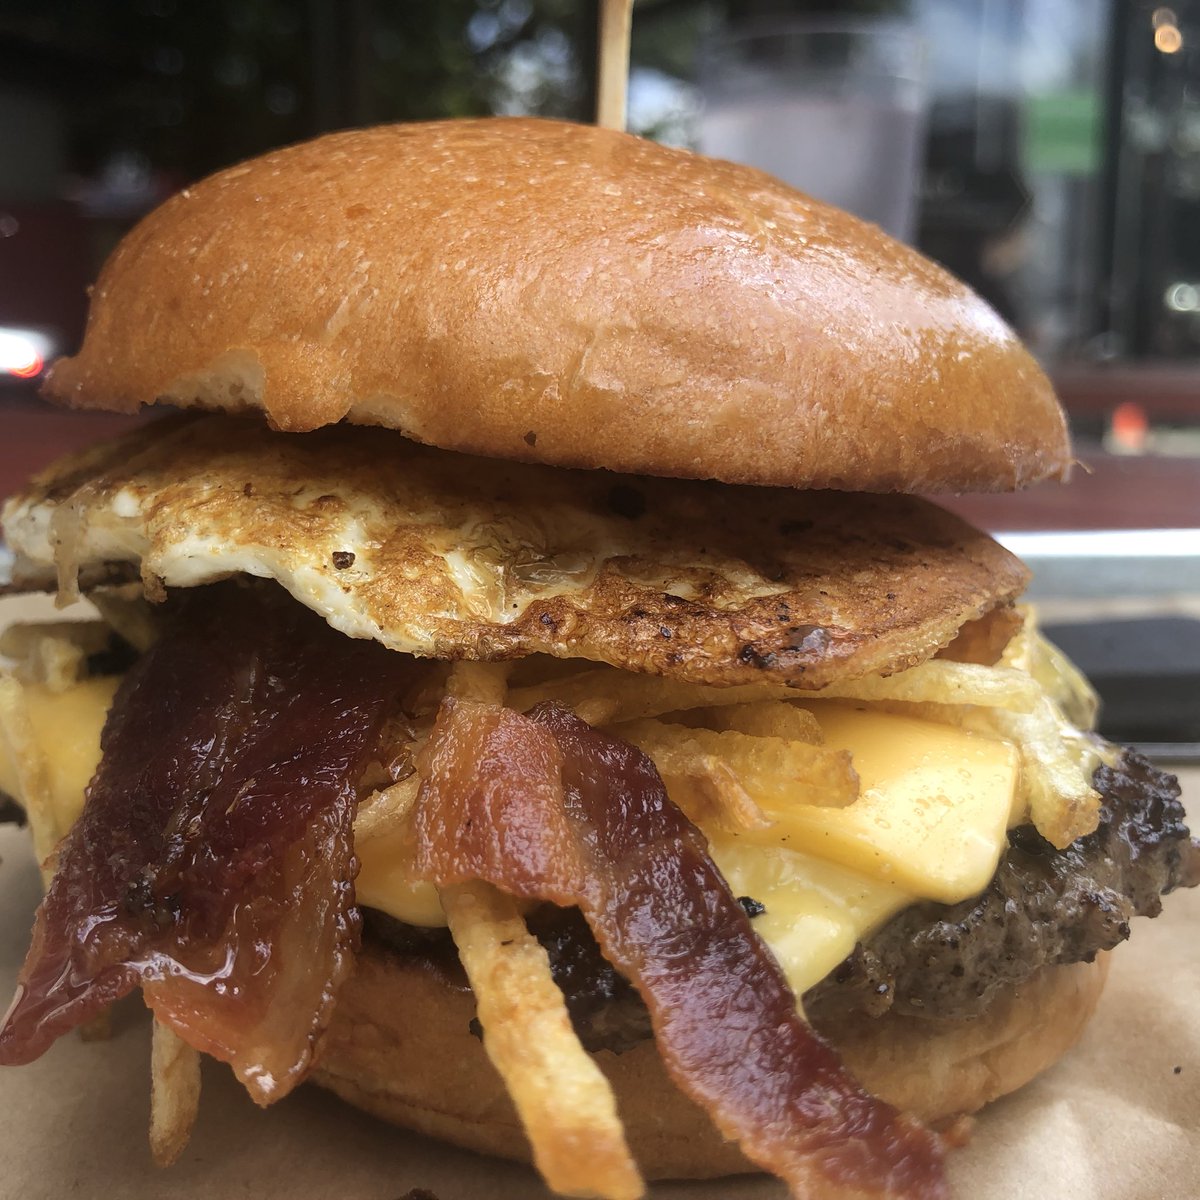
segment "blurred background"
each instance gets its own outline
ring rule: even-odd
[[[1200,0],[891,0],[834,4],[808,0],[638,0],[634,17],[628,126],[647,136],[760,165],[883,224],[970,282],[1013,324],[1053,375],[1070,415],[1084,469],[1069,488],[1040,488],[1019,497],[963,498],[961,509],[1035,560],[1043,593],[1122,605],[1127,597],[1200,595]],[[39,404],[36,384],[48,359],[73,349],[81,335],[87,285],[116,241],[143,213],[190,180],[261,151],[337,128],[386,121],[491,113],[534,113],[589,121],[596,101],[597,0],[107,0],[4,0],[0,7],[0,496],[70,443],[87,441],[123,420],[98,414],[66,417]]]

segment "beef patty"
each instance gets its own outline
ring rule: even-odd
[[[1189,838],[1176,780],[1134,752],[1124,751],[1114,767],[1100,766],[1093,780],[1103,799],[1098,830],[1059,852],[1029,825],[1010,831],[1009,846],[990,885],[978,896],[952,906],[922,901],[896,915],[803,997],[804,1009],[815,1024],[850,1012],[876,1017],[888,1011],[937,1019],[967,1019],[984,1012],[996,995],[1047,966],[1089,961],[1128,938],[1131,917],[1158,915],[1162,896],[1178,887],[1200,885],[1200,843]],[[636,991],[604,958],[578,910],[542,905],[528,914],[529,927],[545,947],[578,1034],[586,1048],[620,1052],[652,1035],[649,1016]],[[374,910],[365,910],[366,932],[395,953],[424,958],[454,983],[467,987],[448,929],[410,926]],[[20,808],[0,794],[0,821],[23,819]],[[742,902],[752,918],[763,907],[747,896]]]
[[[1177,781],[1134,752],[1125,751],[1114,767],[1100,766],[1092,781],[1102,797],[1099,828],[1060,852],[1028,825],[1010,831],[1009,846],[990,885],[980,896],[949,906],[924,901],[904,910],[863,943],[804,998],[806,1011],[818,1023],[822,1015],[854,1010],[877,1016],[890,1009],[902,1014],[940,1018],[971,1018],[986,1009],[997,993],[1023,981],[1042,967],[1088,961],[1129,937],[1131,917],[1159,915],[1163,893],[1200,883],[1200,844],[1189,839]]]
[[[1176,781],[1136,753],[1125,751],[1114,767],[1100,766],[1093,781],[1103,797],[1100,827],[1060,852],[1028,825],[1010,831],[1010,844],[989,887],[977,897],[949,906],[924,901],[903,911],[865,941],[802,999],[813,1023],[852,1011],[877,1016],[889,1011],[932,1018],[970,1018],[984,1011],[997,994],[1047,966],[1089,961],[1128,938],[1131,917],[1158,915],[1161,896],[1177,887],[1200,884],[1200,844],[1190,839]],[[623,1051],[651,1035],[649,1017],[636,992],[603,957],[578,911],[545,905],[529,914],[529,926],[545,947],[580,1038],[587,1048]],[[399,954],[424,956],[456,982],[466,986],[448,930],[416,928],[368,910],[367,932]],[[746,910],[753,915],[756,903],[745,897]]]

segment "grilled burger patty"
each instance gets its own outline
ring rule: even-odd
[[[1098,829],[1060,852],[1028,825],[1010,831],[1010,844],[989,887],[978,897],[950,906],[923,901],[899,913],[805,996],[805,1009],[818,1023],[822,1015],[857,1010],[876,1017],[889,1009],[901,1014],[951,1019],[977,1017],[1004,988],[1020,983],[1042,967],[1089,961],[1128,938],[1131,917],[1159,915],[1162,894],[1200,882],[1200,844],[1189,840],[1178,783],[1135,752],[1125,751],[1113,767],[1101,765],[1092,780],[1103,799]]]
[[[1104,800],[1098,829],[1060,852],[1028,825],[1010,832],[1010,845],[990,886],[978,897],[950,906],[923,901],[898,914],[804,996],[804,1008],[814,1022],[852,1012],[876,1017],[888,1011],[932,1018],[967,1019],[983,1013],[998,993],[1046,967],[1090,960],[1128,938],[1131,917],[1158,915],[1163,893],[1200,882],[1200,843],[1190,839],[1176,781],[1135,752],[1125,751],[1113,767],[1100,766],[1093,779]],[[529,914],[529,926],[545,947],[580,1038],[589,1050],[623,1051],[651,1035],[649,1016],[636,992],[603,957],[578,911],[544,906]],[[433,968],[467,987],[448,930],[415,927],[368,909],[366,931],[396,954],[425,958]],[[754,901],[742,899],[753,916]]]

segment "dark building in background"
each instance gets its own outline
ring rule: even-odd
[[[728,23],[847,13],[899,17],[916,24],[929,46],[929,115],[918,244],[978,287],[1050,362],[1192,357],[1200,353],[1200,0],[1180,0],[1172,7],[1127,0],[910,0],[841,4],[779,0],[643,0],[636,7],[630,114],[635,129],[678,142],[691,140],[697,109],[696,62],[706,39]],[[120,232],[149,207],[190,179],[263,150],[345,125],[492,112],[535,112],[587,120],[594,102],[595,3],[572,0],[455,0],[398,4],[372,0],[118,0],[8,0],[0,16],[0,325],[48,330],[61,350],[78,338],[84,286]]]
[[[1111,58],[1108,85],[1110,136],[1105,182],[1104,269],[1108,284],[1102,295],[1097,322],[1110,339],[1105,351],[1114,357],[1176,358],[1200,355],[1200,2],[1181,0],[1170,6],[1140,1],[1113,5],[1110,17]]]

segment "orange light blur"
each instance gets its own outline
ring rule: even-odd
[[[28,362],[9,367],[8,373],[19,378],[26,379],[34,378],[41,373],[45,365],[43,358],[35,354]]]
[[[1180,50],[1183,43],[1182,35],[1177,25],[1165,24],[1155,29],[1154,36],[1154,42],[1156,49],[1165,54],[1174,54]]]
[[[1111,422],[1111,431],[1113,440],[1118,448],[1127,452],[1136,453],[1144,452],[1149,431],[1149,421],[1143,408],[1135,402],[1127,401],[1118,405],[1113,412]]]

